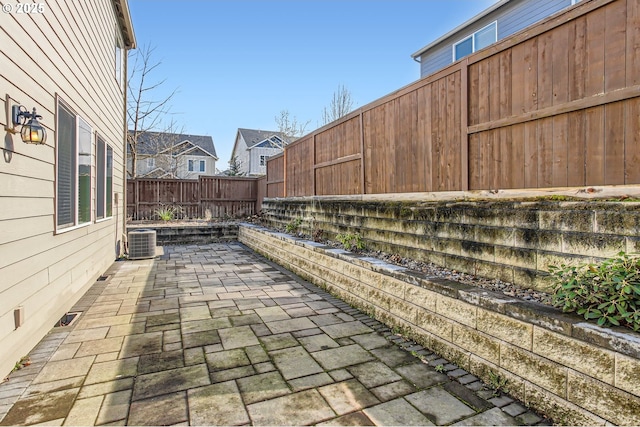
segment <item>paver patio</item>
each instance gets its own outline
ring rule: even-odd
[[[115,262],[106,282],[98,282],[75,307],[84,312],[72,326],[54,328],[30,354],[31,365],[10,375],[9,380],[0,385],[0,425],[46,424],[51,425],[96,425],[100,424],[157,425],[181,424],[200,425],[437,425],[456,423],[464,425],[506,425],[547,423],[506,396],[493,403],[490,395],[473,376],[457,370],[451,377],[432,368],[444,360],[398,337],[384,325],[236,243],[165,247],[163,255],[152,260]],[[400,347],[411,348],[422,360]]]

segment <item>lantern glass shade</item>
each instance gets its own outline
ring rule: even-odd
[[[30,119],[28,123],[22,126],[21,133],[21,138],[25,143],[36,144],[45,144],[46,140],[46,131],[39,123],[35,117]]]

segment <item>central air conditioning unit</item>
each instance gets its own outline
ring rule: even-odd
[[[129,259],[135,260],[136,259],[146,259],[155,257],[156,245],[156,231],[148,229],[136,229],[128,232],[128,239]]]

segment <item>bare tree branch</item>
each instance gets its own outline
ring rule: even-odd
[[[127,113],[128,127],[127,140],[130,163],[128,169],[128,175],[133,178],[137,176],[137,162],[141,153],[142,136],[146,133],[159,130],[165,116],[170,113],[170,102],[177,92],[176,88],[167,96],[162,96],[157,100],[148,98],[167,81],[164,79],[150,83],[150,74],[160,66],[161,62],[153,62],[153,55],[155,48],[147,45],[131,53],[132,64],[128,80]],[[175,124],[172,120],[167,128],[174,128]]]
[[[350,91],[341,84],[333,94],[333,97],[329,107],[325,107],[323,111],[323,126],[342,117],[347,115],[352,110],[353,102]]]
[[[288,141],[283,141],[283,146],[277,148],[284,148],[284,146],[296,139],[305,134],[305,131],[310,122],[310,120],[304,123],[299,123],[296,117],[290,118],[290,114],[288,110],[281,110],[280,115],[275,117],[275,121],[278,127],[278,131],[285,136]]]

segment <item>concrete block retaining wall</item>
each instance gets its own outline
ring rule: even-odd
[[[199,244],[204,244],[216,242],[225,242],[237,240],[238,224],[233,223],[193,224],[174,224],[169,222],[165,224],[150,223],[130,224],[127,225],[127,232],[140,229],[150,229],[156,231],[156,239],[157,245]]]
[[[498,200],[488,201],[376,201],[301,199],[287,199],[266,199],[263,205],[263,216],[270,226],[282,229],[296,219],[302,219],[300,230],[308,236],[322,230],[323,237],[334,240],[338,233],[359,233],[369,249],[392,253],[471,274],[499,279],[528,288],[548,290],[548,268],[549,264],[592,262],[613,256],[621,251],[640,252],[640,202],[566,201],[562,202],[545,200],[519,201]]]
[[[562,424],[603,425],[608,422],[620,425],[640,425],[640,335],[621,328],[611,330],[586,323],[580,318],[540,304],[527,302],[459,283],[426,276],[373,258],[369,258],[251,225],[241,225],[238,234],[239,241],[277,263],[391,326],[399,328],[417,342],[488,382],[490,372],[508,379],[507,387],[510,394]]]

